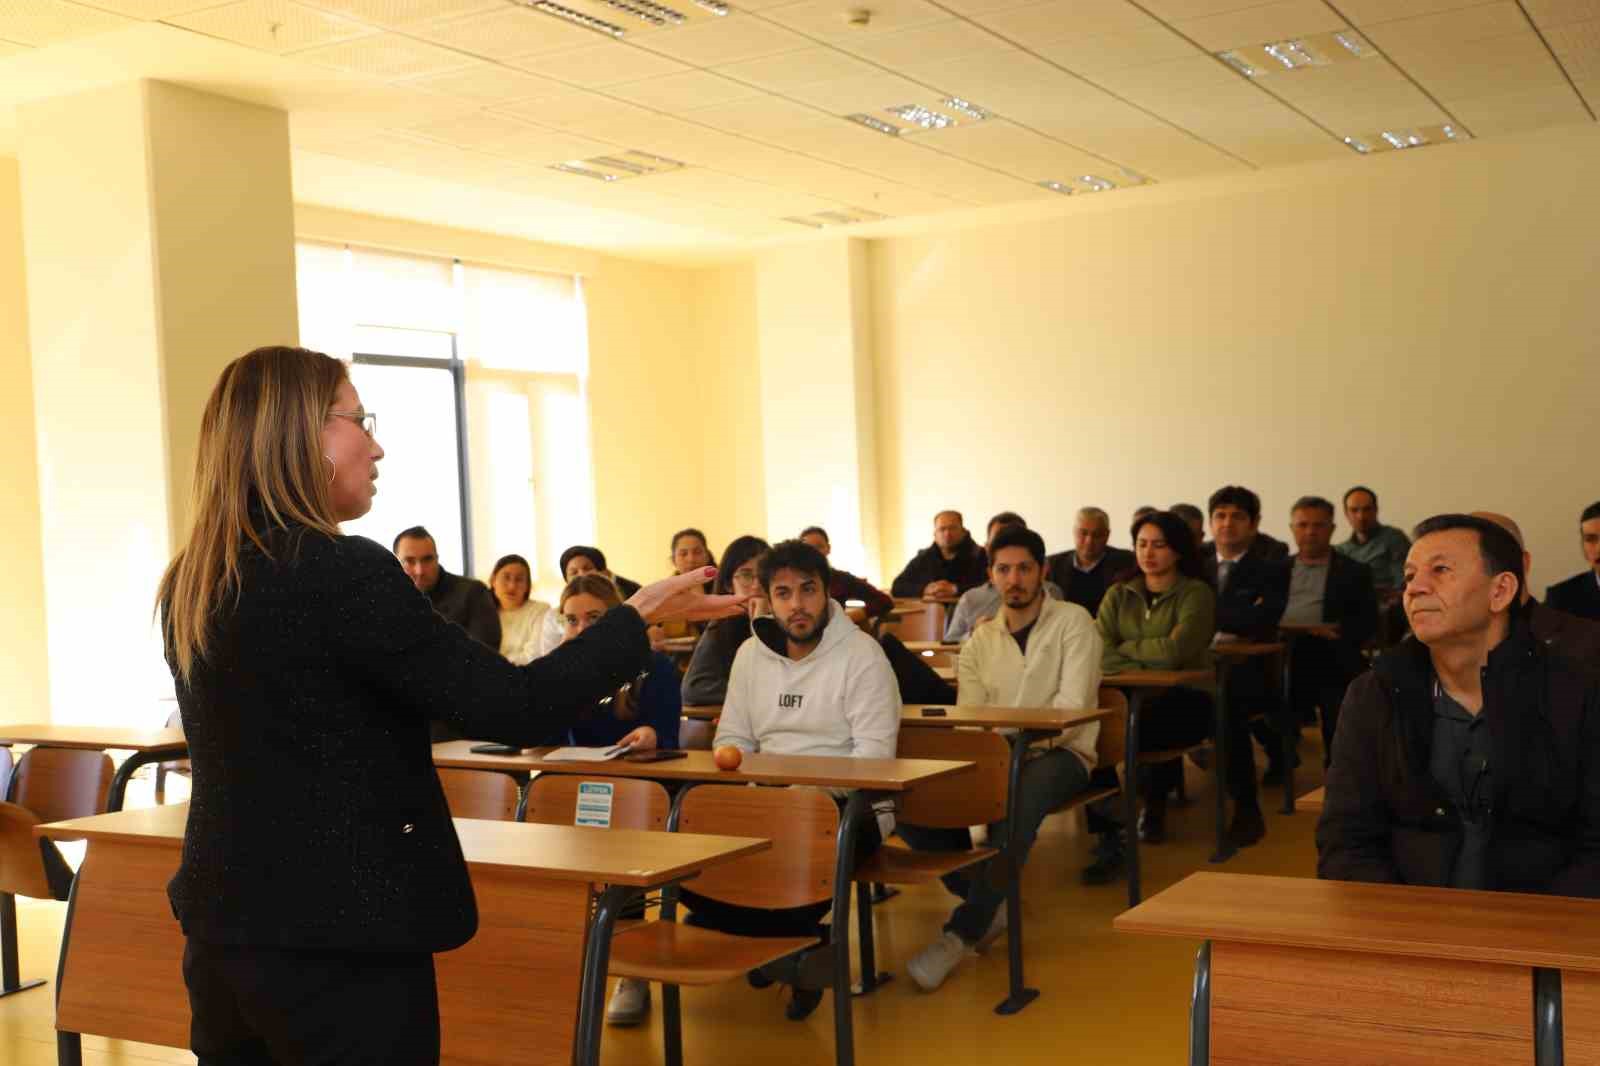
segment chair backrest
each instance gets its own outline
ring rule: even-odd
[[[16,767],[12,801],[34,813],[45,823],[95,815],[106,810],[114,769],[112,761],[105,752],[36,746],[21,757]]]
[[[760,836],[772,840],[772,848],[705,870],[689,884],[694,893],[716,900],[764,909],[789,908],[833,900],[836,842],[840,816],[838,805],[827,792],[810,788],[763,788],[735,785],[704,784],[691,787],[681,798],[677,828],[679,832],[729,836]]]
[[[1125,756],[1126,742],[1127,696],[1122,690],[1103,685],[1098,692],[1098,707],[1115,709],[1117,713],[1100,720],[1100,728],[1097,739],[1097,765],[1117,769],[1121,767]],[[1132,787],[1130,783],[1124,782],[1124,787]]]
[[[679,730],[679,747],[685,750],[712,750],[717,725],[714,721],[686,718],[681,719]]]
[[[181,710],[174,710],[169,715],[165,722],[165,727],[182,730],[183,726],[181,714]]]
[[[42,859],[40,843],[33,835],[33,827],[41,823],[41,819],[34,813],[16,804],[0,801],[0,892],[45,899],[57,898],[48,879]]]
[[[9,798],[9,788],[14,762],[10,747],[0,747],[0,802]]]
[[[942,604],[917,602],[903,606],[909,612],[896,619],[886,621],[880,626],[879,633],[892,633],[902,641],[942,641],[945,628],[945,610]]]
[[[902,727],[896,748],[898,758],[967,761],[976,763],[974,770],[921,783],[899,797],[897,818],[910,824],[939,828],[959,828],[996,822],[1005,818],[1009,780],[1010,746],[1004,737],[991,731],[918,726]]]
[[[455,768],[441,768],[436,771],[452,817],[476,819],[514,821],[520,798],[518,785],[510,775],[497,771],[475,770]]]
[[[531,782],[525,821],[532,823],[572,826],[576,824],[578,801],[581,785],[599,783],[612,785],[610,828],[665,831],[670,811],[670,798],[665,788],[658,782],[635,778],[599,777],[543,773]]]

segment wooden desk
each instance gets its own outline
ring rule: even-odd
[[[961,644],[941,641],[906,641],[903,646],[908,650],[919,655],[933,654],[934,655],[945,654],[953,656],[959,656],[962,646]]]
[[[1104,720],[1117,713],[1113,708],[1065,709],[1049,707],[1022,707],[931,705],[904,705],[901,712],[901,726],[943,728],[970,727],[1014,729],[1021,731],[1049,734],[1071,727]],[[930,716],[924,713],[929,708],[943,713]]]
[[[927,596],[921,597],[921,602],[949,607],[956,605],[959,601],[959,593],[958,595],[936,596]]]
[[[959,679],[956,667],[950,666],[936,666],[931,668],[936,675],[942,680],[952,684],[958,684]]]
[[[1208,669],[1189,670],[1144,670],[1124,671],[1104,676],[1101,684],[1124,690],[1128,697],[1122,791],[1128,863],[1128,901],[1130,907],[1137,905],[1142,897],[1140,854],[1137,826],[1138,810],[1138,786],[1139,726],[1145,702],[1151,692],[1180,687],[1208,688],[1215,683],[1215,674]],[[1213,728],[1215,748],[1213,770],[1215,789],[1216,847],[1211,862],[1224,862],[1235,852],[1227,839],[1225,773],[1225,723],[1222,700],[1216,699]]]
[[[1325,788],[1318,788],[1296,799],[1296,808],[1300,811],[1315,813],[1320,813],[1324,806],[1325,798]]]
[[[682,717],[699,721],[713,721],[720,717],[722,710],[722,705],[682,705]]]
[[[1200,872],[1113,920],[1116,930],[1204,940],[1197,959],[1191,1015],[1190,1063],[1331,1066],[1336,1063],[1448,1063],[1470,1066],[1558,1062],[1565,1041],[1567,1063],[1594,1063],[1600,1048],[1600,939],[1591,932],[1600,918],[1600,902],[1557,897]]]
[[[700,638],[696,636],[685,636],[687,637],[665,638],[662,643],[662,651],[666,654],[676,656],[686,656],[692,654]]]
[[[617,909],[628,895],[691,877],[702,869],[771,847],[767,840],[455,819],[455,827],[469,866],[479,910],[479,935],[460,949],[436,956],[443,1063],[482,1064],[503,1062],[507,1047],[537,1063],[584,1066],[596,1062],[609,943]],[[89,840],[87,855],[75,883],[62,943],[57,992],[58,1059],[65,1066],[81,1063],[80,1034],[86,1033],[176,1047],[189,1045],[189,1007],[180,969],[184,939],[167,903],[166,884],[178,863],[187,814],[186,803],[112,814],[36,827],[40,836]],[[598,888],[601,896],[591,921],[591,892]]]
[[[835,987],[850,986],[849,898],[854,875],[856,838],[862,821],[871,817],[873,799],[907,790],[919,784],[973,769],[973,763],[961,761],[745,754],[738,770],[718,770],[711,751],[687,751],[685,757],[657,763],[544,761],[540,756],[550,748],[532,748],[517,756],[482,755],[469,752],[474,741],[453,741],[434,745],[435,766],[526,774],[535,772],[648,778],[666,783],[710,782],[731,784],[804,785],[846,790],[847,798],[836,841],[831,940]],[[835,996],[833,1005],[838,1066],[854,1066],[852,998]],[[862,920],[860,930],[865,974],[874,974],[871,920]],[[859,915],[871,919],[864,901]],[[674,804],[680,802],[685,792],[680,790]],[[864,988],[871,989],[873,982],[864,980]],[[857,893],[865,899],[866,885]]]
[[[144,764],[187,758],[189,748],[180,729],[143,730],[118,727],[24,724],[0,727],[0,746],[19,744],[99,751],[127,750],[132,753],[117,769],[109,789],[107,812],[121,811],[124,801],[127,784],[134,772]]]

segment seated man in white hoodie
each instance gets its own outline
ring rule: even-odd
[[[959,705],[1082,708],[1096,706],[1101,675],[1102,642],[1094,621],[1080,605],[1048,598],[1044,589],[1046,554],[1041,536],[1022,527],[1010,527],[997,533],[990,545],[990,578],[1002,595],[1000,615],[977,627],[958,659]],[[1001,821],[988,826],[990,847],[1014,849],[1020,869],[1046,815],[1086,788],[1095,763],[1099,723],[1071,728],[1031,749],[1021,779],[1014,826]],[[1004,863],[993,861],[969,873],[963,871],[943,879],[947,888],[960,899],[942,933],[907,963],[912,979],[926,992],[938,987],[971,949],[987,944],[1006,929]],[[972,846],[967,830],[921,827],[900,822],[899,833],[914,849],[955,850]]]
[[[754,619],[753,636],[740,646],[733,663],[715,741],[751,753],[892,758],[896,752],[901,702],[895,677],[880,646],[849,619],[841,605],[828,599],[830,569],[825,557],[811,545],[793,540],[780,543],[761,557],[757,573],[773,616]],[[751,936],[826,936],[821,921],[830,907],[826,904],[776,911],[734,906],[697,896],[690,886],[681,891],[693,924]],[[798,1021],[810,1014],[821,1000],[827,952],[811,952],[817,963],[770,968],[795,985],[786,1016]],[[890,804],[858,832],[857,855],[870,854],[895,827]],[[752,983],[764,984],[770,977],[752,973]]]

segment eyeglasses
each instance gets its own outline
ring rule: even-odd
[[[376,416],[375,412],[357,411],[350,412],[329,410],[328,416],[348,419],[361,427],[369,437],[374,437],[376,429]]]

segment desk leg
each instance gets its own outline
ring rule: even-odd
[[[586,944],[580,992],[578,1027],[578,1044],[575,1057],[576,1066],[598,1066],[604,1009],[604,991],[608,972],[609,950],[617,916],[635,890],[626,886],[607,886],[600,894]]]
[[[849,925],[850,888],[853,882],[856,842],[860,819],[874,817],[870,798],[862,789],[850,792],[841,819],[836,840],[836,865],[831,930],[834,973],[832,985],[837,1066],[854,1066],[853,1024],[850,970]]]
[[[893,973],[877,970],[875,956],[875,932],[873,927],[872,906],[875,897],[874,886],[866,883],[856,884],[856,897],[861,979],[860,983],[851,990],[853,995],[866,995],[872,993],[879,986],[893,980]]]
[[[187,751],[183,753],[163,752],[134,752],[117,768],[110,787],[107,806],[107,813],[123,810],[126,786],[135,771],[146,764],[187,758]]]
[[[1025,732],[1010,737],[1011,753],[1008,771],[1008,784],[1006,808],[1007,846],[1002,856],[995,857],[1005,862],[1008,877],[1006,906],[1008,913],[1007,945],[1010,987],[1008,997],[995,1007],[996,1014],[1009,1015],[1017,1013],[1038,997],[1039,991],[1025,986],[1022,949],[1023,921],[1020,886],[1021,872],[1012,843],[1015,838],[1022,774],[1030,741],[1035,737]],[[978,876],[987,876],[987,870],[979,872]]]
[[[1535,968],[1533,972],[1534,982],[1534,1034],[1535,1066],[1564,1066],[1564,1043],[1562,973],[1557,969]]]
[[[1214,705],[1214,752],[1213,769],[1215,792],[1215,849],[1209,861],[1213,863],[1222,863],[1233,857],[1236,851],[1227,835],[1227,766],[1229,755],[1227,740],[1228,718],[1227,680],[1231,667],[1224,662],[1218,667],[1218,687]]]
[[[1208,939],[1199,949],[1196,958],[1191,1004],[1189,1066],[1209,1066],[1209,1049],[1211,994],[1211,943]]]
[[[1284,771],[1284,795],[1281,814],[1295,814],[1295,767],[1300,729],[1300,721],[1291,697],[1292,687],[1291,660],[1296,636],[1286,634],[1281,674],[1282,698],[1281,714],[1283,723],[1280,738]]]
[[[70,888],[57,965],[55,998],[58,1010],[60,1001],[65,962],[72,935],[79,876],[75,874]],[[82,1066],[81,1035],[77,1032],[57,1030],[58,1066]]]
[[[0,998],[43,985],[44,980],[35,980],[24,983],[20,981],[19,966],[17,920],[14,894],[0,892]]]
[[[1128,890],[1128,904],[1130,908],[1138,905],[1141,900],[1141,878],[1138,824],[1138,764],[1140,715],[1144,698],[1143,690],[1134,687],[1128,694],[1128,709],[1125,739],[1123,794],[1124,804],[1124,831],[1127,862]]]

